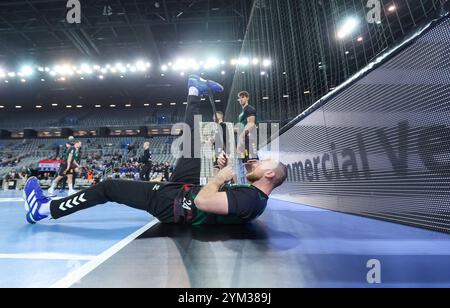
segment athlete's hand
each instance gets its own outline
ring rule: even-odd
[[[220,169],[224,169],[228,164],[229,160],[229,156],[224,152],[223,152],[219,155],[218,160],[218,165]]]
[[[217,179],[221,181],[223,183],[230,181],[234,178],[235,175],[232,167],[230,166],[228,166],[224,168],[216,175]]]

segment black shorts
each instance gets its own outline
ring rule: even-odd
[[[67,164],[66,163],[61,165],[59,170],[58,172],[58,176],[63,176],[76,174],[75,173],[76,166],[72,164],[68,171],[66,173],[67,168]]]
[[[183,207],[183,202],[186,198],[187,190],[187,186],[196,186],[199,191],[201,167],[201,160],[193,158],[189,159],[182,158],[178,160],[169,182],[163,183],[150,183],[140,184],[145,191],[146,198],[148,205],[148,212],[157,218],[163,223],[173,223],[180,224],[192,220],[189,214]],[[130,187],[125,193],[139,196],[138,190],[133,192],[134,187]]]

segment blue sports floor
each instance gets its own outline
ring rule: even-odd
[[[103,205],[60,220],[33,226],[26,224],[24,208],[18,192],[0,192],[0,287],[450,287],[450,235],[395,224],[371,219],[348,215],[275,200],[271,200],[268,210],[258,221],[248,226],[238,226],[194,228],[162,225],[146,213],[115,204]],[[380,261],[380,284],[368,284],[367,279],[367,262],[373,259]]]

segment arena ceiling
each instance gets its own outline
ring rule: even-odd
[[[189,54],[200,58],[214,55],[228,60],[239,54],[250,14],[253,1],[241,0],[101,0],[81,1],[81,24],[69,24],[65,16],[69,10],[66,6],[67,0],[22,0],[9,1],[5,0],[0,2],[0,67],[15,68],[27,63],[45,66],[64,61],[75,63],[86,61],[93,63],[103,63],[119,61],[127,62],[143,59],[152,63],[152,70],[147,74],[122,79],[84,80],[60,82],[47,80],[41,83],[41,76],[22,84],[19,80],[2,83],[0,87],[0,104],[9,107],[19,103],[31,108],[35,105],[48,105],[55,101],[62,105],[80,103],[91,105],[100,102],[128,103],[132,102],[138,104],[161,101],[183,101],[185,94],[184,87],[187,78],[179,75],[161,76],[160,67],[180,55]],[[227,74],[212,74],[205,73],[205,77],[216,78],[228,85],[232,82],[233,70],[227,70]]]

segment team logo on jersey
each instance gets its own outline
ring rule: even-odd
[[[182,207],[187,210],[190,211],[192,211],[192,200],[189,200],[185,198],[183,200]]]

